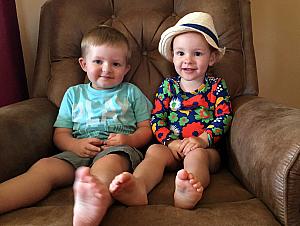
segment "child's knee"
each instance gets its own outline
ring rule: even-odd
[[[37,170],[41,171],[51,169],[53,166],[53,162],[57,160],[58,159],[55,159],[50,157],[48,158],[43,158],[39,160],[31,166],[30,170]]]
[[[161,159],[161,160],[165,158],[166,159],[168,159],[171,154],[169,150],[166,146],[159,144],[152,144],[148,149],[145,156],[146,159],[152,158],[157,159]]]
[[[190,155],[194,158],[197,158],[207,162],[209,161],[209,155],[207,149],[199,148],[195,148],[197,149],[192,150],[187,154]]]

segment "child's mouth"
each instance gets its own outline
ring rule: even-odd
[[[106,75],[100,75],[99,78],[107,79],[111,79],[113,77]]]
[[[190,72],[195,71],[197,69],[189,68],[182,68],[183,71]]]

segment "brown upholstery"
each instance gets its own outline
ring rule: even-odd
[[[258,97],[258,89],[255,59],[252,41],[250,1],[245,0],[72,0],[50,0],[45,3],[41,11],[40,30],[35,74],[29,79],[31,99],[5,107],[0,108],[0,182],[24,172],[39,158],[51,155],[57,151],[52,143],[53,123],[64,92],[70,86],[88,81],[80,68],[77,60],[80,55],[80,41],[84,33],[97,24],[108,24],[122,31],[129,39],[133,52],[131,61],[132,69],[125,79],[140,87],[151,101],[163,78],[174,75],[173,66],[159,55],[157,47],[161,33],[184,15],[193,11],[204,11],[212,14],[220,39],[220,43],[227,48],[225,56],[220,63],[214,66],[213,73],[224,78],[228,84],[235,113],[231,129],[222,143],[224,159],[222,169],[212,176],[210,185],[205,191],[203,200],[192,210],[184,210],[172,207],[175,173],[166,172],[162,182],[149,194],[149,206],[127,207],[119,203],[114,204],[104,219],[102,225],[114,226],[153,225],[300,225],[300,110],[286,107]],[[54,190],[48,197],[32,207],[21,209],[0,216],[0,225],[71,225],[72,217],[73,194],[71,187]]]

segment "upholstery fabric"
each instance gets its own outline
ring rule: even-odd
[[[267,204],[267,206],[275,211],[275,215],[280,216],[284,223],[290,225],[295,225],[299,224],[299,212],[300,192],[299,155],[300,145],[299,141],[300,135],[300,113],[299,109],[290,108],[264,100],[263,98],[256,99],[249,101],[236,111],[231,131],[231,150],[229,153],[237,159],[240,165],[234,165],[233,161],[229,158],[234,173],[246,184],[250,191],[254,193]],[[240,134],[243,130],[248,134]],[[244,139],[237,139],[240,135]],[[299,139],[296,143],[291,141]],[[248,149],[247,153],[243,152]],[[247,118],[243,116],[247,114]]]
[[[132,68],[126,79],[140,87],[152,101],[159,85],[164,78],[175,74],[173,68],[158,52],[157,48],[161,33],[167,28],[175,23],[181,17],[191,11],[204,11],[212,14],[214,19],[216,28],[219,34],[221,46],[226,46],[226,56],[216,67],[213,73],[226,79],[232,98],[246,94],[255,96],[258,92],[256,73],[253,54],[244,54],[253,51],[252,43],[246,42],[243,37],[251,38],[251,31],[240,24],[244,22],[246,26],[251,26],[249,11],[243,18],[239,11],[247,11],[248,4],[233,0],[222,1],[218,0],[204,1],[173,1],[169,0],[161,1],[157,0],[151,1],[144,1],[142,5],[139,0],[103,1],[91,1],[87,4],[79,0],[57,1],[47,3],[50,12],[49,19],[46,14],[44,20],[51,20],[50,33],[43,34],[39,37],[44,42],[49,43],[49,62],[44,62],[51,65],[48,76],[39,66],[44,67],[44,65],[38,65],[36,70],[46,75],[48,80],[42,82],[49,82],[43,86],[36,86],[32,96],[46,96],[58,106],[67,87],[85,81],[84,74],[76,61],[80,56],[80,41],[84,33],[98,24],[106,24],[121,30],[128,38],[133,52],[131,62]],[[71,10],[66,10],[71,5],[79,5]],[[245,70],[245,64],[250,69]],[[38,79],[32,82],[39,82]]]

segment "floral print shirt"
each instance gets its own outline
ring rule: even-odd
[[[224,79],[211,77],[205,75],[204,82],[198,89],[193,92],[184,92],[180,87],[180,76],[165,79],[160,86],[156,95],[151,121],[152,129],[158,141],[164,144],[166,141],[171,140],[181,139],[193,136],[198,136],[205,132],[208,134],[209,147],[216,143],[229,128],[232,120],[232,113],[229,93]]]

